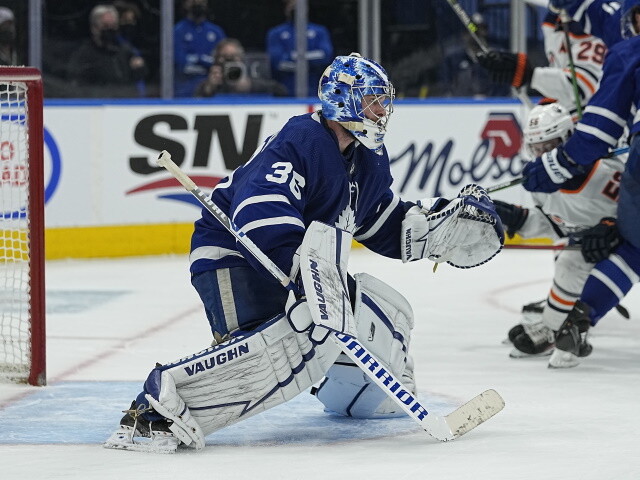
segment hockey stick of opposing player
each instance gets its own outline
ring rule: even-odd
[[[466,28],[473,39],[485,54],[489,53],[489,49],[487,44],[477,34],[478,27],[471,19],[465,11],[456,0],[446,0]],[[529,110],[533,109],[533,104],[525,92],[518,88],[513,87],[518,97],[525,107]]]
[[[561,9],[559,15],[565,39],[565,47],[567,51],[568,60],[572,81],[573,92],[576,104],[576,109],[578,120],[582,119],[582,109],[581,100],[577,83],[577,77],[571,46],[569,31],[571,18],[570,18],[565,9]]]
[[[511,187],[522,183],[525,177],[521,176],[511,180],[507,182],[489,187],[485,189],[487,193],[491,193]],[[628,152],[631,147],[621,147],[614,150],[601,158],[605,159],[614,157]]]
[[[504,401],[495,390],[486,390],[448,415],[443,417],[429,413],[420,403],[406,386],[380,363],[374,355],[355,338],[343,333],[334,332],[333,338],[343,351],[374,382],[429,434],[440,441],[448,441],[458,438],[498,413],[504,408]],[[298,291],[295,283],[274,264],[196,185],[171,159],[170,154],[166,151],[162,151],[157,161],[159,165],[167,169],[225,228],[288,290]]]

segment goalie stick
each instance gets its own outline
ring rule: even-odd
[[[382,365],[371,352],[354,337],[343,333],[333,332],[332,338],[346,355],[360,367],[366,375],[390,397],[416,422],[430,435],[440,441],[447,441],[455,439],[465,434],[504,409],[504,400],[495,390],[490,389],[478,395],[446,416],[439,416],[429,413],[405,385]],[[298,291],[295,283],[285,274],[223,213],[172,160],[168,151],[161,151],[157,163],[169,171],[224,227],[288,290]]]
[[[487,193],[491,193],[511,187],[522,183],[525,177],[521,176],[511,180],[507,182],[489,187],[485,189]],[[628,152],[631,147],[621,147],[614,150],[600,158],[604,159],[611,158]]]

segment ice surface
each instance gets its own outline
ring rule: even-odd
[[[459,270],[443,265],[434,274],[430,262],[418,262],[406,265],[358,249],[351,254],[350,271],[366,271],[394,286],[412,303],[417,321],[410,350],[414,356],[420,401],[434,412],[444,414],[488,388],[495,388],[507,401],[504,411],[455,442],[438,443],[408,420],[358,421],[325,414],[316,399],[305,393],[283,406],[208,436],[205,451],[181,451],[174,455],[153,455],[102,449],[100,444],[110,433],[155,362],[169,361],[201,349],[208,342],[209,330],[198,297],[190,285],[186,257],[48,262],[46,274],[48,297],[47,353],[49,386],[42,388],[0,384],[0,478],[5,479],[175,479],[179,478],[244,479],[385,479],[389,478],[538,480],[546,477],[567,480],[640,479],[640,421],[637,414],[640,397],[640,288],[636,288],[623,302],[632,315],[628,322],[614,311],[592,330],[593,354],[574,370],[548,370],[544,358],[515,360],[507,358],[509,347],[501,344],[509,328],[518,321],[520,305],[546,297],[553,268],[551,251],[504,251],[488,264],[471,270]]]

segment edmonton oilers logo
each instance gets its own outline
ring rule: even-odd
[[[0,185],[2,186],[0,196],[0,220],[7,219],[21,219],[26,217],[28,213],[27,205],[29,182],[27,157],[28,139],[25,119],[24,115],[10,115],[0,116]],[[45,203],[52,197],[58,186],[61,174],[61,161],[59,149],[51,133],[45,127],[44,132],[44,163]]]

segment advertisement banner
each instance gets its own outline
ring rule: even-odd
[[[238,166],[246,162],[267,136],[278,131],[291,116],[306,113],[314,106],[293,104],[279,105],[169,105],[54,106],[45,108],[47,184],[46,227],[68,227],[191,222],[200,214],[196,202],[165,170],[155,165],[155,158],[162,149],[169,150],[173,158],[205,192]],[[504,182],[520,174],[522,163],[520,152],[522,139],[521,126],[522,107],[517,103],[495,104],[412,104],[399,101],[389,125],[386,143],[395,180],[393,188],[403,198],[410,200],[435,196],[455,196],[464,185],[472,183],[488,186]],[[499,194],[501,199],[527,202],[520,188]]]

